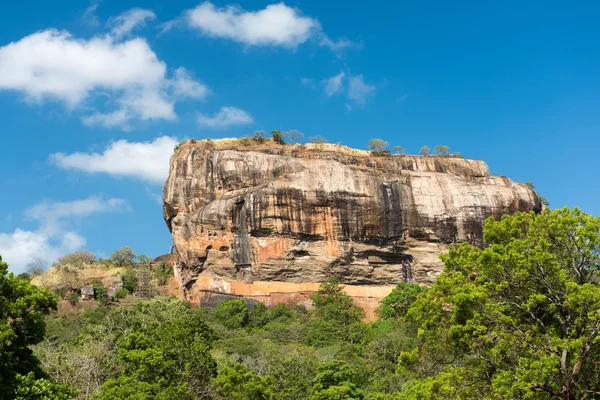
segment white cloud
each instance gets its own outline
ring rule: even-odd
[[[331,40],[330,38],[325,35],[323,35],[320,40],[319,43],[320,46],[327,47],[339,56],[345,49],[356,47],[354,48],[361,47],[361,44],[356,43],[345,37],[340,38],[336,41]]]
[[[175,77],[172,84],[174,94],[179,97],[186,97],[198,99],[203,99],[210,93],[210,89],[205,85],[193,79],[188,71],[185,68],[181,67],[175,70]]]
[[[275,45],[293,48],[309,39],[315,30],[320,32],[320,25],[315,19],[303,16],[298,10],[287,6],[283,3],[269,5],[264,9],[256,12],[246,11],[237,6],[228,6],[224,8],[216,8],[211,2],[205,2],[186,13],[186,20],[190,27],[199,29],[202,33],[208,36],[226,38],[249,45]]]
[[[325,94],[329,97],[339,93],[343,90],[343,81],[345,77],[345,74],[342,70],[339,74],[329,78],[323,80],[322,83],[324,87]]]
[[[18,228],[12,233],[6,233],[0,232],[0,254],[3,260],[9,264],[11,270],[18,273],[24,271],[26,264],[38,257],[51,262],[63,255],[77,250],[86,245],[86,239],[66,226],[75,218],[79,218],[98,213],[128,210],[128,205],[124,200],[114,198],[106,200],[100,197],[90,197],[86,199],[67,202],[54,202],[46,201],[38,204],[25,211],[26,218],[39,222],[38,230],[25,230]]]
[[[144,120],[157,119],[175,120],[176,116],[174,105],[177,100],[185,97],[200,98],[209,92],[206,86],[193,80],[184,69],[176,69],[173,80],[167,77],[167,65],[159,59],[142,37],[122,40],[110,34],[89,39],[79,39],[64,31],[48,29],[30,35],[0,48],[0,90],[13,90],[24,93],[30,102],[41,102],[45,100],[56,100],[64,103],[69,109],[84,108],[97,105],[100,109],[82,118],[85,125],[121,126],[127,129],[129,121],[136,118]],[[121,22],[119,33],[131,26],[136,19],[130,16]]]
[[[349,82],[348,97],[352,100],[359,104],[365,104],[367,98],[373,96],[374,96],[376,89],[374,85],[369,85],[364,83],[363,75],[351,76]]]
[[[123,140],[110,143],[102,153],[75,153],[71,154],[57,153],[50,155],[50,161],[61,168],[82,171],[90,173],[103,173],[119,177],[132,177],[142,179],[153,183],[162,184],[168,176],[169,162],[174,148],[178,142],[174,137],[163,136],[155,139],[151,142],[130,142]]]
[[[92,2],[92,3],[83,13],[80,18],[81,22],[87,25],[92,28],[96,28],[100,25],[99,20],[95,13],[99,5],[97,2]]]
[[[112,28],[111,33],[118,38],[130,34],[135,27],[145,24],[146,20],[153,20],[157,17],[152,11],[145,9],[137,8],[133,8],[116,17],[110,19],[109,24]]]
[[[218,113],[212,117],[203,114],[199,114],[197,121],[200,125],[204,125],[213,128],[220,128],[232,125],[237,125],[248,124],[254,122],[250,114],[243,110],[233,107],[222,107]]]

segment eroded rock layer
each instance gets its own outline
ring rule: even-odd
[[[344,284],[391,287],[404,279],[426,284],[433,281],[443,268],[438,256],[447,249],[448,244],[465,241],[481,246],[483,221],[490,216],[499,217],[504,214],[542,209],[540,197],[532,190],[505,177],[491,176],[485,162],[452,157],[373,156],[366,152],[333,145],[278,146],[271,142],[242,146],[239,141],[185,142],[171,158],[170,173],[163,190],[164,215],[180,260],[182,284],[193,294],[199,291],[216,291],[201,277],[209,277],[226,282],[283,282],[294,284],[320,283],[336,273]]]

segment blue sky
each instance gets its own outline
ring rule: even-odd
[[[303,1],[280,3],[257,1],[199,3],[191,1],[145,2],[107,0],[89,3],[80,1],[14,2],[4,5],[0,17],[0,127],[0,182],[3,192],[0,213],[0,253],[16,272],[37,256],[52,262],[56,257],[83,247],[103,256],[126,244],[139,253],[156,256],[169,250],[170,236],[162,217],[160,194],[173,144],[184,138],[228,137],[252,134],[256,130],[294,130],[365,149],[370,138],[380,137],[415,154],[422,145],[445,144],[466,157],[486,160],[493,174],[533,182],[552,207],[575,206],[600,216],[597,151],[600,147],[600,55],[598,51],[600,8],[595,2],[510,1],[500,2],[463,1],[457,6],[444,1],[394,2]]]

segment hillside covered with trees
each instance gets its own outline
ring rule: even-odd
[[[483,249],[465,243],[453,246],[442,257],[446,269],[431,288],[402,283],[381,303],[378,322],[363,323],[363,312],[345,293],[334,277],[312,295],[314,308],[255,305],[249,308],[241,299],[222,302],[213,310],[193,307],[168,295],[144,299],[134,296],[127,289],[114,299],[84,303],[65,292],[56,293],[31,285],[27,277],[10,274],[5,263],[0,263],[0,399],[284,399],[288,400],[485,399],[600,399],[600,290],[597,273],[600,268],[600,219],[573,208],[537,213],[521,213],[485,222]],[[125,274],[134,261],[126,258],[113,265]],[[167,279],[159,272],[152,272],[154,280]]]

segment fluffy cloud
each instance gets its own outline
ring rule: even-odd
[[[294,47],[308,40],[314,30],[321,30],[318,22],[314,19],[302,16],[298,10],[287,6],[283,3],[268,5],[265,9],[254,12],[246,11],[236,6],[228,6],[224,8],[216,8],[211,2],[206,2],[187,12],[187,22],[191,27],[199,29],[202,33],[208,36],[225,38],[250,45],[276,45],[288,47]]]
[[[352,100],[359,104],[365,104],[367,98],[373,96],[374,96],[376,89],[374,85],[369,85],[364,82],[363,75],[359,75],[350,77],[349,82],[348,97]]]
[[[349,100],[356,104],[363,105],[365,104],[367,99],[375,95],[376,87],[365,83],[363,75],[348,75],[342,71],[339,74],[325,79],[321,81],[325,95],[329,97],[338,94],[345,93]],[[352,109],[352,105],[348,104],[346,106],[347,112]]]
[[[323,80],[322,83],[324,87],[325,94],[329,97],[334,96],[332,95],[339,94],[343,89],[343,81],[345,77],[345,74],[342,70],[339,74],[329,78]]]
[[[358,45],[346,38],[342,38],[336,41],[331,40],[323,31],[320,24],[316,19],[304,15],[297,9],[288,6],[282,2],[277,4],[268,5],[264,9],[256,11],[247,11],[236,5],[231,5],[221,8],[217,8],[210,2],[205,2],[186,12],[183,22],[192,28],[197,29],[205,36],[228,39],[251,46],[263,46],[268,45],[294,48],[310,39],[315,39],[320,46],[329,48],[337,54],[350,47],[358,47]],[[172,21],[164,25],[163,32],[169,30],[180,21]]]
[[[50,262],[65,254],[75,251],[85,246],[86,242],[85,238],[66,226],[75,219],[98,213],[128,210],[128,205],[124,200],[114,198],[106,200],[100,197],[90,197],[86,199],[67,202],[54,202],[46,201],[38,204],[25,211],[26,218],[39,222],[39,228],[31,231],[18,228],[12,233],[0,233],[0,254],[3,260],[8,263],[12,271],[22,272],[27,264],[38,257]]]
[[[121,126],[128,127],[128,121],[137,118],[144,120],[155,119],[172,120],[176,118],[174,103],[183,97],[202,98],[208,94],[208,88],[195,80],[182,68],[176,69],[172,78],[168,77],[166,64],[158,58],[143,38],[132,38],[125,41],[120,37],[151,16],[147,10],[134,9],[115,19],[113,33],[88,39],[77,39],[67,32],[50,29],[37,32],[0,48],[0,90],[12,90],[24,93],[30,102],[40,102],[47,99],[63,102],[69,109],[98,106],[102,109],[82,118],[85,125]]]
[[[237,125],[248,124],[253,122],[252,116],[245,111],[234,107],[222,107],[218,113],[212,117],[203,114],[199,114],[197,121],[199,125],[204,125],[213,128],[221,128],[233,125]]]
[[[116,17],[109,20],[109,23],[112,27],[111,33],[118,38],[129,34],[136,26],[144,25],[146,20],[153,20],[157,17],[152,11],[138,8],[133,8]]]
[[[109,144],[102,153],[75,153],[71,154],[57,153],[50,155],[50,161],[54,164],[65,169],[82,171],[90,173],[103,173],[118,177],[130,177],[142,179],[152,183],[163,184],[168,175],[169,161],[174,149],[178,142],[174,137],[163,136],[155,139],[151,142],[129,142],[125,140],[120,140]]]

